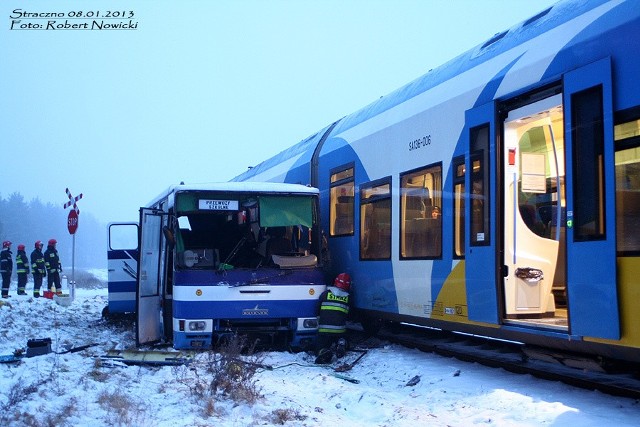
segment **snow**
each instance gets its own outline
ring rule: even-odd
[[[135,334],[131,322],[114,323],[101,320],[101,312],[107,302],[107,288],[77,289],[75,301],[67,308],[47,299],[16,295],[14,281],[10,298],[0,301],[0,354],[11,354],[17,349],[26,349],[27,339],[51,337],[53,353],[22,359],[19,363],[0,364],[0,425],[7,426],[204,426],[330,426],[335,425],[358,426],[538,426],[542,425],[565,426],[638,425],[640,402],[517,374],[402,347],[374,339],[360,344],[371,348],[351,370],[337,374],[333,368],[353,361],[363,353],[351,352],[331,366],[314,366],[312,355],[306,353],[266,352],[253,356],[263,365],[252,376],[260,395],[252,404],[218,394],[206,398],[195,392],[194,384],[211,381],[201,368],[211,353],[196,353],[190,363],[177,366],[128,366],[119,361],[105,357],[108,351],[134,348]],[[81,351],[55,355],[68,349],[92,343],[98,344]],[[420,380],[414,385],[406,385],[411,379]],[[105,274],[97,272],[103,281]]]

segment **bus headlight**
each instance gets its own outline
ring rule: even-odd
[[[205,321],[189,321],[188,324],[188,330],[191,331],[204,331],[206,325]]]
[[[308,319],[304,319],[303,323],[303,327],[306,329],[316,329],[318,326],[318,319],[316,318],[310,318]]]

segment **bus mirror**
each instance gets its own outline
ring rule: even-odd
[[[165,238],[169,243],[172,249],[173,248],[175,244],[175,238],[173,232],[169,229],[170,228],[166,226],[164,227],[163,228],[163,233]]]

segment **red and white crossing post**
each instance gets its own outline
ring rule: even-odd
[[[68,188],[65,189],[69,201],[64,204],[64,209],[73,206],[68,215],[67,224],[69,233],[73,236],[72,241],[72,271],[71,280],[68,284],[71,298],[75,300],[75,234],[77,230],[79,222],[79,210],[77,206],[77,201],[83,198],[82,192],[78,197],[73,197]]]

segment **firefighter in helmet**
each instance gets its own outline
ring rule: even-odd
[[[2,250],[0,253],[0,271],[2,278],[2,288],[1,292],[2,298],[8,298],[12,271],[13,268],[12,253],[10,249],[12,242],[5,240],[2,245]]]
[[[25,291],[27,280],[28,275],[30,271],[29,262],[25,250],[25,244],[19,244],[17,248],[16,261],[16,269],[18,280],[18,295],[26,295],[26,291]]]
[[[45,260],[43,252],[42,253],[43,243],[39,240],[35,242],[35,249],[31,252],[30,256],[31,260],[31,266],[33,277],[34,285],[33,294],[36,298],[40,297],[40,290],[43,282],[43,278],[46,276],[46,271]]]
[[[333,286],[328,286],[325,292],[322,293],[319,298],[319,321],[315,363],[321,364],[330,363],[334,355],[339,358],[344,356],[347,348],[346,335],[346,322],[349,311],[349,293],[351,282],[350,274],[344,273],[340,273],[335,280]]]
[[[45,262],[48,278],[48,287],[51,291],[61,295],[62,293],[60,278],[60,273],[62,269],[57,249],[56,248],[57,241],[51,238],[48,242],[48,247],[44,254]]]

